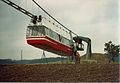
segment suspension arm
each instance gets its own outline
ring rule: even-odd
[[[0,0],[7,4],[11,6],[19,11],[23,13],[31,18],[34,18],[35,15],[34,15],[21,7],[9,0]]]

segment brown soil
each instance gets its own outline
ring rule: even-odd
[[[77,65],[73,64],[36,64],[32,65],[0,65],[0,81],[6,81],[17,82],[15,81],[24,82],[42,82],[94,82],[116,82],[120,81],[119,76],[119,64],[75,64]]]

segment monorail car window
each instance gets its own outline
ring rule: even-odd
[[[26,37],[30,36],[30,30],[31,29],[27,28],[26,35]]]
[[[45,32],[46,36],[49,36],[49,32],[48,28],[45,28]]]
[[[27,31],[27,36],[44,36],[45,34],[45,32],[44,27],[40,26],[39,27],[37,26],[32,27],[34,26],[28,26]]]
[[[45,27],[45,32],[47,36],[53,38],[55,40],[59,41],[59,35],[55,32],[50,29],[46,28]]]
[[[55,32],[53,32],[53,38],[58,41],[59,41],[59,35]]]
[[[32,33],[31,36],[36,36],[36,32],[35,27],[30,28],[32,29]]]
[[[28,25],[27,32],[27,36],[26,34],[27,38],[29,36],[31,36],[32,32],[31,26],[30,28]]]
[[[37,36],[38,34],[37,27],[33,27],[33,36]]]
[[[49,34],[52,39],[53,37],[53,32],[50,28],[49,30]]]
[[[45,28],[45,31],[46,35],[52,38],[53,38],[53,31],[51,29]]]
[[[41,27],[38,27],[38,36],[44,36],[45,34],[45,28],[43,26],[39,26]]]
[[[29,31],[29,36],[33,35],[32,34],[32,29],[30,27],[29,29],[30,33]]]
[[[61,39],[62,43],[64,43],[65,45],[69,45],[70,47],[70,40],[64,37],[62,37],[62,41]]]

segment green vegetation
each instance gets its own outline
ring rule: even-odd
[[[112,43],[112,41],[107,42],[109,43],[105,43],[105,47],[104,50],[106,53],[108,57],[110,63],[112,60],[114,63],[115,59],[113,59],[117,56],[119,56],[120,49],[120,45],[116,45]]]

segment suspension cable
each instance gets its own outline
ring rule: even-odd
[[[77,34],[73,32],[65,26],[62,24],[51,15],[45,10],[34,0],[31,0],[41,9],[49,16],[59,24],[67,30],[74,34],[74,35],[79,36]]]

